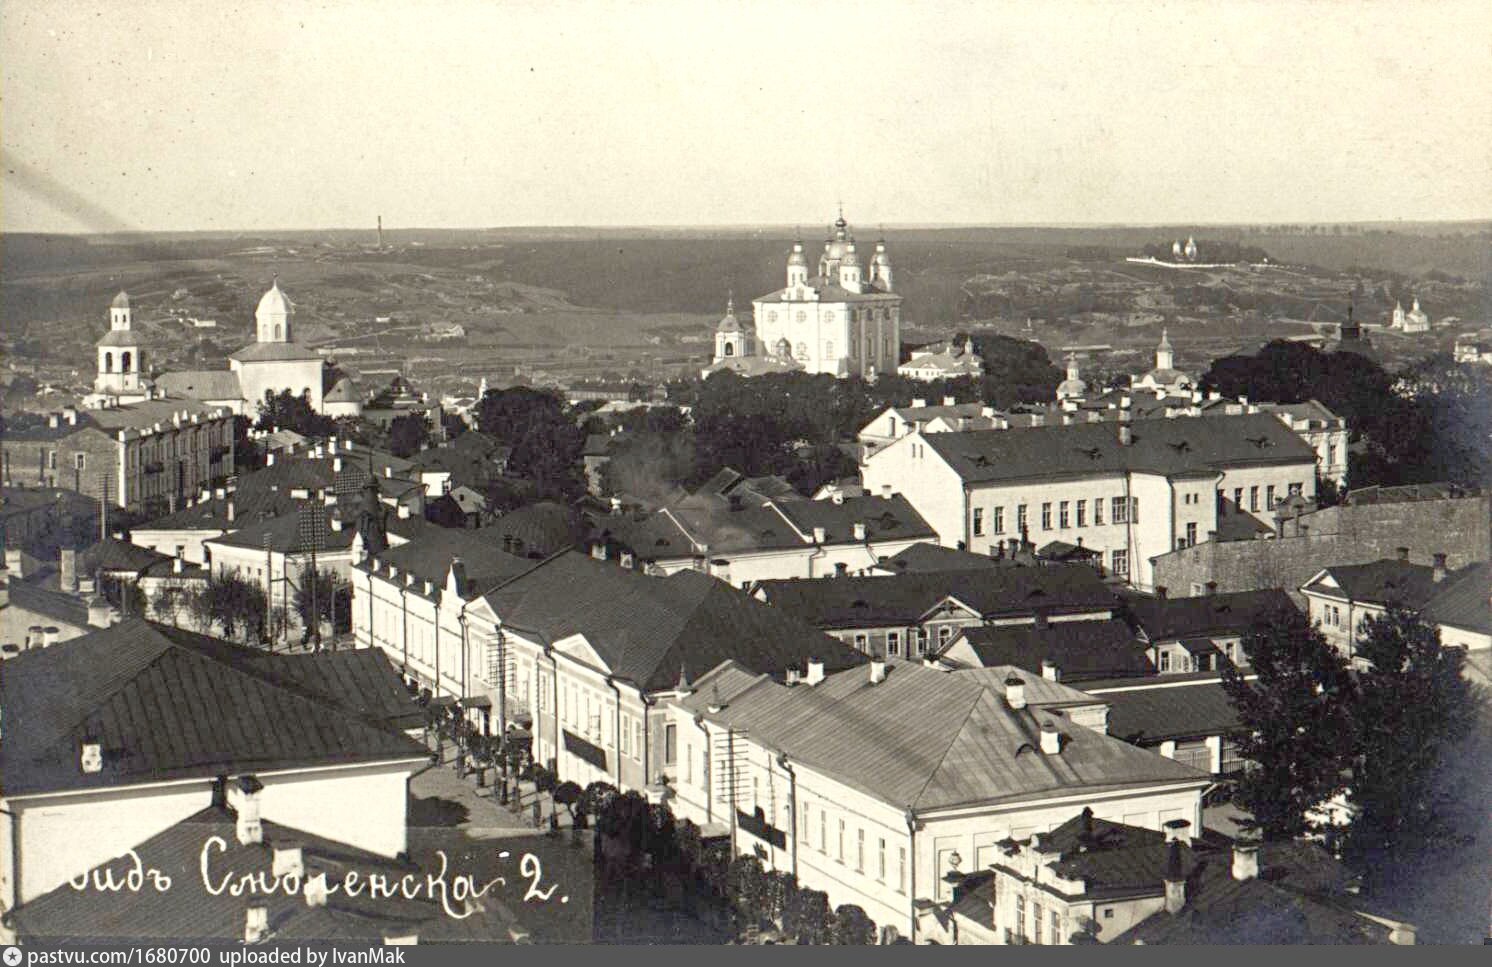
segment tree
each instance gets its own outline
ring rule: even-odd
[[[351,629],[351,586],[340,580],[334,572],[325,569],[313,573],[308,563],[299,571],[292,604],[303,630],[302,642],[310,640],[314,623],[331,624],[333,634],[345,633]],[[313,617],[313,596],[315,612]]]
[[[224,637],[237,638],[246,643],[261,640],[266,629],[268,606],[263,589],[235,575],[209,576],[207,583],[187,597],[187,611],[201,630],[208,631],[214,626],[220,628]]]
[[[827,894],[823,892],[800,887],[790,894],[783,916],[783,931],[803,944],[822,945],[833,943],[837,920],[831,908]]]
[[[1260,831],[1268,839],[1291,839],[1313,828],[1306,813],[1345,789],[1353,746],[1352,683],[1345,660],[1302,613],[1289,609],[1258,619],[1243,638],[1243,650],[1258,680],[1245,682],[1240,671],[1229,662],[1223,667],[1223,686],[1239,714],[1241,730],[1237,740],[1239,754],[1251,763],[1238,782],[1234,801],[1251,815],[1242,825]]]
[[[532,482],[538,499],[572,498],[584,492],[577,468],[585,438],[566,410],[564,400],[555,393],[522,387],[489,391],[475,408],[479,429],[511,448],[508,464],[509,473]]]
[[[118,609],[121,615],[128,618],[141,618],[146,616],[147,602],[145,596],[136,581],[116,576],[105,575],[100,578],[100,592],[113,608]]]
[[[567,779],[553,788],[552,798],[556,806],[564,805],[572,820],[572,828],[574,828],[577,815],[577,810],[583,795],[583,788],[577,783]]]
[[[861,907],[853,904],[847,904],[836,908],[835,915],[834,943],[840,945],[874,945],[876,937],[876,925]]]
[[[257,428],[261,430],[288,429],[307,437],[324,438],[334,435],[337,425],[335,420],[318,413],[312,408],[308,392],[300,395],[292,394],[288,389],[275,393],[266,389],[264,400],[259,403]]]
[[[1394,605],[1380,617],[1368,617],[1356,656],[1369,664],[1359,677],[1358,744],[1349,801],[1356,809],[1347,834],[1347,851],[1355,866],[1372,875],[1388,878],[1395,865],[1436,845],[1447,846],[1456,842],[1446,808],[1447,798],[1437,781],[1451,746],[1470,734],[1477,710],[1470,684],[1463,675],[1464,655],[1460,649],[1442,647],[1438,629],[1416,613]]]
[[[389,429],[389,449],[396,457],[407,458],[422,450],[430,441],[431,435],[429,420],[421,414],[408,414],[395,418],[391,423]]]

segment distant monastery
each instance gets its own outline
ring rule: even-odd
[[[97,344],[97,371],[94,394],[84,401],[90,407],[115,406],[137,402],[159,396],[197,400],[210,405],[227,407],[236,414],[254,415],[267,394],[287,391],[307,398],[315,411],[331,416],[357,416],[361,410],[362,397],[352,379],[337,374],[318,353],[292,341],[294,305],[275,281],[260,299],[256,311],[256,341],[229,356],[227,370],[166,371],[149,380],[145,352],[138,333],[132,329],[132,312],[128,295],[120,291],[110,306],[110,330]]]
[[[853,236],[842,214],[834,224],[812,277],[802,241],[795,241],[786,264],[786,287],[753,300],[753,326],[743,325],[735,314],[733,299],[717,328],[714,359],[702,372],[704,378],[726,369],[747,377],[772,372],[828,373],[837,377],[857,376],[870,380],[897,367],[900,352],[901,296],[894,293],[891,262],[883,240],[877,242],[867,268],[863,265]]]

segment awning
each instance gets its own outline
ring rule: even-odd
[[[493,706],[490,698],[486,696],[469,696],[461,699],[459,704],[464,708],[489,709]]]
[[[583,761],[604,772],[607,771],[605,750],[591,742],[565,729],[563,735],[565,750]]]

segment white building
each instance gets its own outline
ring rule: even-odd
[[[929,405],[925,399],[912,399],[910,406],[892,406],[881,412],[858,432],[857,438],[862,447],[862,460],[886,445],[914,431],[926,433],[949,432],[982,429],[1005,429],[1009,424],[995,408],[982,403],[957,403],[954,397],[945,397],[941,405]]]
[[[939,544],[992,553],[1011,538],[1028,538],[1039,545],[1058,539],[1099,552],[1107,571],[1140,587],[1151,586],[1150,557],[1209,539],[1218,528],[1219,508],[1229,494],[1241,502],[1234,512],[1267,515],[1279,501],[1293,495],[1315,498],[1316,453],[1272,415],[1256,414],[1209,419],[1125,421],[904,436],[864,460],[862,478],[869,492],[892,486],[902,493],[939,535]]]
[[[90,404],[112,403],[116,405],[142,401],[150,397],[148,383],[143,378],[146,365],[138,334],[132,330],[132,310],[127,292],[121,291],[112,300],[109,313],[110,329],[97,343],[97,359],[95,385],[96,399],[89,399]]]
[[[899,375],[913,379],[930,382],[938,380],[968,377],[977,378],[983,374],[983,358],[975,352],[972,338],[966,337],[963,343],[950,342],[913,350],[909,361],[900,365],[897,370]]]
[[[777,361],[764,370],[798,368],[807,372],[868,378],[897,369],[900,354],[901,296],[894,294],[891,263],[884,241],[878,241],[866,267],[842,214],[835,223],[813,276],[801,241],[796,241],[788,258],[785,287],[753,301],[754,340],[721,340],[727,333],[718,333],[715,365],[705,370],[706,376],[722,364],[752,376],[751,367],[728,361],[741,359],[742,350],[749,350],[751,358],[768,358]]]
[[[767,868],[793,873],[801,886],[826,892],[831,907],[856,903],[881,928],[917,942],[947,941],[943,928],[959,872],[989,868],[1003,841],[1053,829],[1087,805],[1099,816],[1153,829],[1175,818],[1201,826],[1201,792],[1211,781],[1207,774],[1107,736],[1086,713],[1102,703],[1067,686],[1003,669],[947,673],[912,663],[879,661],[832,675],[815,662],[795,684],[784,684],[727,662],[679,692],[669,709],[678,744],[678,761],[667,767],[673,812],[712,833],[730,833],[735,853],[761,855]]]
[[[1407,314],[1404,310],[1401,303],[1396,302],[1390,326],[1392,329],[1406,333],[1423,333],[1431,330],[1431,323],[1427,314],[1422,311],[1418,298],[1414,298],[1412,302],[1412,308]]]
[[[1176,369],[1174,365],[1174,350],[1169,340],[1167,331],[1163,330],[1162,337],[1155,351],[1155,367],[1138,377],[1132,377],[1131,390],[1138,392],[1151,392],[1166,396],[1184,396],[1189,397],[1197,382],[1193,376]]]

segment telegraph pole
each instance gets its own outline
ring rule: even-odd
[[[318,581],[316,551],[321,539],[320,522],[322,512],[320,503],[312,503],[302,514],[300,521],[300,545],[310,551],[310,572],[308,581],[310,594],[311,637],[319,651],[321,643],[317,588]]]
[[[266,574],[265,598],[268,626],[269,649],[273,653],[275,641],[275,618],[273,614],[273,561],[270,536],[267,532],[262,538],[262,543],[266,556]],[[282,594],[282,611],[284,607]]]

